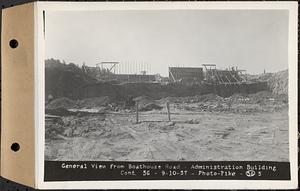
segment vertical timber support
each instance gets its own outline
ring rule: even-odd
[[[138,108],[139,104],[137,100],[136,103],[136,123],[139,123],[139,115]]]
[[[167,106],[168,117],[168,121],[171,121],[170,112],[170,107],[169,100],[166,104]]]

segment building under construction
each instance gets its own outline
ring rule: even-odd
[[[172,82],[180,82],[186,84],[198,84],[202,82],[204,78],[203,73],[203,68],[197,67],[199,68],[193,67],[169,67],[169,81]]]
[[[252,83],[243,78],[243,74],[246,70],[240,70],[236,67],[230,67],[226,69],[218,69],[215,64],[203,64],[203,67],[169,67],[169,75],[167,79],[168,83],[179,83],[187,85],[203,84],[216,85],[237,85],[245,83]],[[121,64],[125,69],[124,71],[120,71],[120,62],[102,62],[93,67],[83,65],[82,68],[83,72],[88,76],[93,78],[99,81],[109,81],[128,82],[132,83],[145,82],[162,82],[162,78],[160,75],[148,74],[147,66],[135,63],[135,65],[127,64]]]
[[[247,80],[243,77],[245,70],[240,70],[236,67],[230,67],[226,69],[222,70],[217,68],[215,64],[203,64],[204,68],[200,67],[195,68],[185,67],[169,67],[169,81],[172,83],[178,83],[186,85],[199,85],[199,91],[208,91],[223,96],[228,96],[234,93],[252,93],[268,89],[268,85],[267,82],[259,82],[255,81],[255,82]]]
[[[147,74],[147,71],[143,70],[143,69],[139,64],[141,71],[137,71],[140,73],[137,73],[137,72],[133,66],[127,67],[126,72],[128,73],[116,73],[116,70],[120,71],[118,67],[119,66],[119,62],[102,62],[98,64],[97,63],[96,67],[91,67],[84,65],[83,64],[82,69],[86,75],[90,76],[99,81],[110,81],[125,82],[129,83],[148,82],[153,82],[157,81],[157,76],[155,75],[151,75]],[[136,72],[134,73],[131,72]]]
[[[132,69],[130,70],[126,69],[124,73],[119,71],[119,62],[102,62],[94,67],[90,67],[83,65],[82,69],[86,75],[95,79],[98,81],[105,82],[113,81],[120,84],[125,83],[154,83],[163,84],[166,82],[170,84],[180,84],[184,86],[194,86],[195,91],[210,92],[225,96],[231,95],[236,92],[243,93],[251,93],[265,90],[269,87],[266,82],[255,82],[247,80],[243,77],[244,70],[240,70],[236,67],[230,67],[226,69],[218,69],[215,64],[203,64],[203,67],[169,67],[169,77],[163,80],[160,75],[148,74],[148,71],[144,68],[137,64],[130,66],[122,65]],[[138,68],[134,68],[135,65]]]
[[[203,64],[204,68],[200,67],[169,67],[169,81],[172,82],[180,82],[184,84],[198,84],[203,83],[215,85],[218,84],[230,85],[231,84],[240,84],[246,81],[246,80],[242,78],[240,74],[245,70],[238,70],[237,67],[232,67],[225,70],[217,69],[215,64]]]

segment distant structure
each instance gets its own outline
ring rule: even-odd
[[[134,83],[143,82],[155,82],[156,80],[156,75],[139,74],[115,74],[113,75],[114,79],[114,80],[122,82],[130,82],[132,83],[136,82]]]
[[[154,82],[159,83],[179,83],[187,85],[201,84],[222,85],[233,85],[242,84],[248,81],[242,75],[245,70],[240,70],[236,67],[229,67],[225,69],[217,69],[216,64],[203,64],[202,63],[203,67],[169,67],[169,78],[164,78],[158,74],[148,74],[149,68],[146,63],[123,63],[111,61],[99,62],[95,67],[85,66],[87,65],[83,64],[82,69],[86,76],[91,77],[98,81],[114,81],[122,83],[145,83],[143,82],[152,83]],[[120,70],[122,66],[122,70]]]
[[[204,82],[211,84],[240,84],[244,82],[245,81],[240,75],[241,73],[245,71],[246,70],[238,70],[238,68],[236,67],[229,67],[228,69],[224,70],[217,69],[215,64],[203,64],[203,65],[205,69],[205,73]]]
[[[203,72],[203,68],[199,67],[169,67],[169,78],[170,82],[180,82],[186,84],[193,84],[202,83],[200,82],[204,79]]]
[[[149,82],[153,82],[157,81],[157,75],[149,75],[145,69],[147,68],[147,64],[131,63],[122,64],[123,70],[124,73],[120,73],[120,62],[112,61],[104,61],[97,64],[96,63],[96,67],[90,67],[83,64],[82,69],[83,71],[86,75],[91,77],[98,81],[117,81],[123,83],[130,83]],[[141,69],[140,74],[134,73],[139,69]],[[119,73],[115,72],[119,70]]]

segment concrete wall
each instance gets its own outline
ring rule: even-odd
[[[133,74],[114,74],[112,77],[114,80],[122,82],[154,82],[156,80],[155,75],[149,75]]]
[[[210,85],[212,90],[212,93],[214,93],[220,96],[224,97],[228,97],[235,93],[239,93],[246,94],[256,93],[260,91],[269,91],[270,89],[267,82],[254,82],[256,83],[251,83],[233,84],[228,84],[226,85],[222,84],[214,85]]]

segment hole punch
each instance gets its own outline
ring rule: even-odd
[[[21,146],[17,143],[13,143],[11,146],[11,150],[13,150],[15,152],[19,151],[20,147]]]
[[[13,40],[10,40],[9,44],[12,49],[13,47],[13,49],[18,47],[19,44],[17,40],[15,39],[11,39]]]

